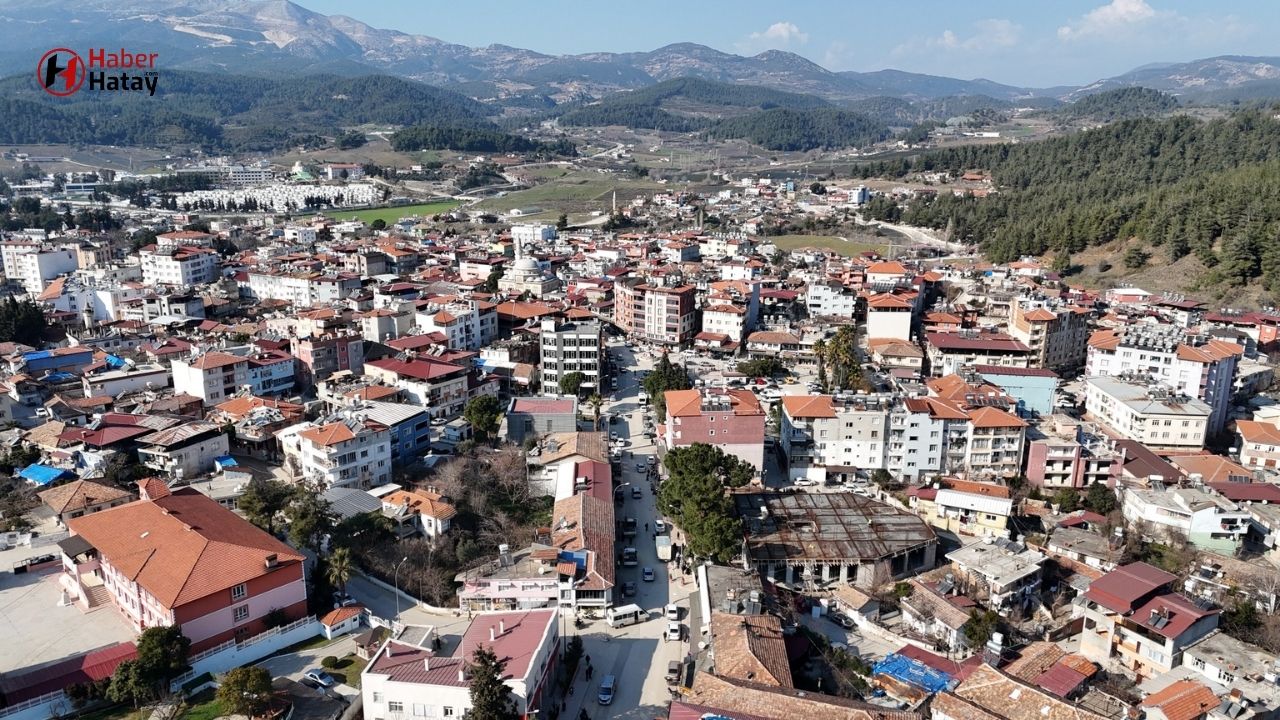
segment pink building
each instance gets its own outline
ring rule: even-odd
[[[110,601],[137,632],[153,626],[178,625],[191,641],[193,653],[233,640],[243,640],[268,630],[265,619],[272,610],[281,609],[290,621],[306,616],[307,600],[302,555],[191,487],[171,492],[161,480],[152,478],[140,482],[141,500],[67,521],[72,536],[60,543],[64,573],[59,580],[69,599],[85,610]]]
[[[290,350],[297,360],[301,377],[300,384],[313,384],[327,378],[336,372],[348,370],[357,375],[362,374],[364,366],[363,337],[357,334],[337,334],[319,337],[293,338]]]
[[[661,433],[668,448],[686,447],[698,443],[713,445],[753,466],[758,474],[763,470],[765,414],[756,396],[748,390],[687,390],[669,391],[665,392],[666,414],[665,424]]]

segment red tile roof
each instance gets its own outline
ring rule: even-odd
[[[1143,562],[1136,562],[1112,570],[1091,584],[1085,593],[1088,598],[1113,611],[1127,614],[1146,597],[1175,581],[1176,576]]]
[[[67,521],[72,534],[83,536],[118,571],[147,590],[166,608],[174,608],[275,571],[266,569],[267,558],[275,554],[278,567],[303,562],[302,555],[189,486],[153,500],[142,500]]]
[[[1190,679],[1178,680],[1160,691],[1152,694],[1142,700],[1140,706],[1148,708],[1159,708],[1166,720],[1195,720],[1204,716],[1207,711],[1218,706],[1219,701],[1216,695],[1205,685]]]
[[[135,645],[129,642],[98,650],[46,666],[30,672],[21,674],[7,673],[0,677],[0,690],[7,704],[11,705],[65,688],[71,685],[103,680],[110,678],[120,663],[135,658],[137,654]]]

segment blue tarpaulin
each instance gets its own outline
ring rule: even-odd
[[[898,680],[903,681],[924,689],[932,694],[946,689],[951,683],[951,679],[948,674],[934,669],[916,660],[892,652],[883,660],[873,667],[873,674],[884,674]]]
[[[20,471],[19,476],[38,485],[45,485],[72,474],[57,468],[36,464],[32,464]]]
[[[215,464],[222,468],[235,467],[239,465],[233,456],[221,456],[215,459]]]
[[[76,376],[67,372],[60,371],[51,373],[42,379],[51,382],[63,382],[74,379]]]
[[[125,360],[119,357],[109,354],[105,355],[105,361],[108,366],[114,369],[118,369],[126,367],[127,364]]]

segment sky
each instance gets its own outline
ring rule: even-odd
[[[1275,0],[1027,0],[909,0],[905,2],[853,0],[645,0],[638,2],[601,2],[597,0],[480,0],[461,4],[399,0],[354,3],[349,0],[295,0],[303,6],[326,15],[344,14],[376,27],[432,36],[449,42],[473,46],[503,44],[550,54],[645,51],[676,42],[695,42],[728,52],[749,55],[772,49],[793,51],[831,70],[867,71],[889,68],[969,79],[980,78],[1027,87],[1085,84],[1155,62],[1178,62],[1219,55],[1274,55],[1279,53],[1280,3]]]

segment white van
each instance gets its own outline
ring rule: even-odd
[[[632,604],[621,606],[608,608],[605,613],[605,619],[607,624],[611,627],[616,628],[638,623],[647,618],[644,611],[637,605]]]

